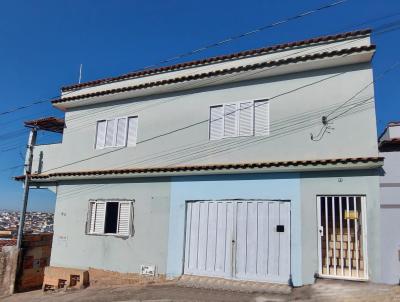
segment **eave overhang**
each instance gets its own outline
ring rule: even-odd
[[[380,152],[392,152],[396,151],[399,152],[400,150],[400,138],[395,138],[388,140],[384,140],[379,143],[378,148]]]
[[[337,42],[352,38],[358,38],[367,36],[371,34],[370,28],[348,32],[331,35],[327,35],[303,40],[285,43],[237,52],[228,54],[220,55],[203,59],[184,62],[172,65],[159,67],[151,69],[146,69],[121,75],[114,77],[105,78],[92,81],[75,84],[62,87],[62,92],[66,92],[85,88],[123,81],[129,79],[142,77],[179,70],[223,62],[241,59],[254,56],[258,56],[275,52],[284,51],[291,49],[317,45],[322,43]]]
[[[52,105],[62,110],[76,107],[102,103],[131,98],[188,90],[209,86],[214,86],[229,83],[250,80],[306,71],[347,65],[367,62],[371,61],[373,55],[376,48],[374,44],[367,46],[355,47],[301,56],[292,57],[285,59],[275,60],[207,72],[201,73],[194,73],[188,76],[183,76],[157,81],[151,81],[136,85],[68,96],[64,96],[58,99],[52,101]]]
[[[65,127],[65,123],[64,119],[60,118],[52,117],[46,117],[41,119],[25,121],[24,124],[26,127],[37,128],[35,129],[59,133],[63,133],[64,127]]]
[[[309,160],[270,162],[245,163],[231,164],[216,164],[204,165],[182,166],[139,168],[81,171],[57,172],[45,174],[33,174],[29,176],[31,183],[52,183],[60,181],[77,180],[109,179],[128,178],[157,177],[203,175],[232,174],[255,173],[288,172],[300,172],[323,171],[346,170],[371,169],[382,167],[383,163],[383,157],[364,157],[362,158],[351,158],[331,159]],[[16,176],[15,180],[23,180],[25,176]]]

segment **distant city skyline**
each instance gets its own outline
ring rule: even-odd
[[[53,213],[38,211],[31,211],[26,213],[25,220],[24,231],[27,232],[38,233],[49,232],[53,232],[54,215]],[[20,212],[16,211],[0,211],[0,230],[17,230],[19,225],[19,216]]]
[[[30,211],[26,211],[29,213],[44,213],[55,214],[50,210],[32,211],[32,210]],[[20,210],[16,210],[3,208],[4,209],[0,208],[0,213],[5,212],[15,212],[20,213]]]

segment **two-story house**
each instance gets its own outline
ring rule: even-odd
[[[139,273],[142,265],[155,267],[157,274],[173,278],[184,274],[281,283],[297,286],[313,283],[316,277],[377,281],[380,275],[379,228],[379,169],[384,161],[378,156],[373,85],[363,88],[373,81],[371,62],[375,49],[370,40],[370,30],[363,30],[240,52],[64,87],[60,98],[52,101],[52,106],[66,112],[62,143],[34,146],[33,172],[29,179],[31,187],[47,187],[57,193],[51,266],[69,268],[95,268],[109,271]],[[49,123],[46,119],[35,124],[44,130]],[[50,127],[60,127],[60,123],[50,123]]]

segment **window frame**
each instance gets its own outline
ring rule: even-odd
[[[245,137],[256,137],[255,132],[255,103],[264,101],[267,102],[268,108],[267,114],[268,128],[268,134],[264,135],[257,135],[257,137],[262,136],[270,136],[270,100],[267,98],[260,98],[258,99],[244,100],[233,102],[222,103],[214,104],[209,105],[209,110],[208,117],[209,115],[208,128],[208,141],[216,141],[224,139],[230,139],[240,137],[244,138]],[[252,135],[240,135],[240,104],[245,103],[249,103],[248,102],[252,103]],[[222,120],[222,134],[221,138],[211,139],[211,109],[214,107],[219,107],[222,106],[222,113],[223,111]],[[236,136],[225,136],[225,105],[235,105],[236,107],[235,115],[236,115]]]
[[[85,227],[85,234],[92,236],[108,236],[121,237],[125,238],[134,236],[134,205],[135,199],[121,199],[115,198],[117,199],[90,199],[88,203],[88,207],[87,216]],[[120,207],[121,203],[129,203],[129,219],[128,223],[129,227],[129,233],[128,235],[117,233],[119,232],[113,233],[104,233],[105,228],[107,209],[107,204],[112,202],[118,202],[117,226],[117,231],[118,231],[120,212]],[[103,228],[103,232],[91,232],[91,221],[92,213],[93,209],[97,203],[103,203],[105,204]]]
[[[137,143],[139,119],[138,115],[128,115],[126,116],[120,116],[112,118],[101,119],[96,121],[96,128],[95,135],[94,148],[95,150],[99,150],[113,148],[118,148],[135,147]],[[136,118],[137,120],[136,140],[134,145],[128,145],[129,118]],[[117,146],[118,121],[121,119],[125,119],[126,124],[125,128],[124,139],[124,145]],[[110,121],[114,121],[115,125],[114,126],[113,140],[113,145],[111,146],[106,146],[107,128],[109,120]],[[100,147],[97,147],[98,133],[98,124],[101,122],[106,122],[105,127],[104,137],[103,142],[104,140],[104,145]]]

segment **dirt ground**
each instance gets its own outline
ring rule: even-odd
[[[291,294],[281,294],[249,293],[230,291],[202,289],[181,287],[173,283],[157,285],[132,285],[101,287],[90,287],[86,289],[78,290],[61,291],[54,293],[45,293],[38,291],[17,294],[2,299],[1,301],[8,302],[26,301],[27,302],[37,302],[41,301],[48,302],[78,302],[132,301],[157,301],[161,302],[174,301],[205,301],[209,302],[214,301],[229,301],[234,302],[239,301],[243,302],[248,301],[256,302],[279,301],[344,301],[353,302],[372,301],[400,301],[400,286],[388,286],[375,284],[324,280],[320,280],[316,284],[293,289]]]

